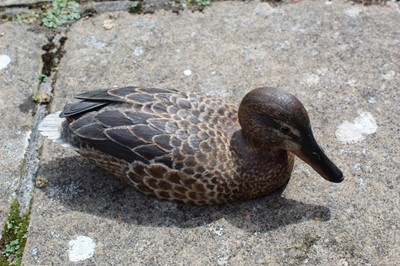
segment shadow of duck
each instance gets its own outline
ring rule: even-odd
[[[49,199],[58,201],[69,209],[111,219],[116,219],[128,223],[133,223],[139,225],[159,227],[168,227],[191,228],[209,224],[220,219],[224,219],[234,226],[250,232],[265,232],[289,225],[303,222],[309,220],[315,220],[323,222],[330,220],[330,211],[327,207],[305,203],[285,198],[280,195],[276,195],[259,199],[225,205],[207,206],[192,206],[163,201],[144,195],[101,169],[94,166],[80,156],[56,159],[44,164],[39,171],[39,175],[48,180],[48,185],[41,189]]]

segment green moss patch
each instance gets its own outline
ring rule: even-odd
[[[74,1],[68,0],[53,0],[52,4],[52,8],[49,9],[45,12],[43,20],[42,18],[43,25],[49,28],[56,28],[76,20],[80,19],[81,15],[81,11],[80,4]]]
[[[20,206],[17,200],[14,200],[11,206],[11,209],[6,222],[4,226],[2,235],[0,241],[0,266],[11,265],[21,265],[22,257],[23,253],[26,243],[26,233],[29,225],[30,217],[30,211],[26,214],[20,217]]]

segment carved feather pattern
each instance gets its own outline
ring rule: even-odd
[[[126,87],[115,89],[94,91],[81,94],[76,97],[82,101],[67,105],[60,116],[68,119],[63,125],[62,135],[65,140],[77,148],[78,152],[97,165],[113,173],[146,194],[154,195],[159,198],[194,204],[215,204],[229,202],[239,199],[258,197],[270,193],[288,181],[294,159],[285,153],[273,158],[262,158],[244,145],[240,136],[235,139],[235,133],[240,131],[237,116],[237,105],[212,97],[180,92],[170,89]],[[266,173],[271,170],[264,160],[275,159],[275,174],[283,176],[271,182],[265,179]]]

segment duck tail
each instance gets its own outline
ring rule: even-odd
[[[61,111],[55,113],[47,115],[41,122],[38,129],[41,134],[56,143],[68,148],[73,148],[73,146],[63,140],[61,136],[62,128],[62,124],[66,119],[59,116],[61,112]]]

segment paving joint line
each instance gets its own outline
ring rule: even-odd
[[[20,183],[17,195],[17,199],[20,205],[20,214],[25,215],[29,210],[35,185],[35,181],[39,168],[41,156],[41,151],[43,143],[43,138],[38,130],[39,125],[47,113],[51,103],[51,97],[54,91],[54,86],[57,79],[57,73],[56,68],[60,62],[64,53],[64,44],[67,39],[65,31],[60,33],[56,33],[52,36],[48,38],[48,42],[42,48],[44,52],[42,55],[42,61],[43,65],[41,74],[49,77],[46,81],[38,85],[38,89],[39,101],[36,107],[35,114],[28,145],[26,150],[23,164],[24,166],[20,180]],[[51,96],[47,101],[41,100],[43,95]],[[44,61],[45,57],[47,61]]]

